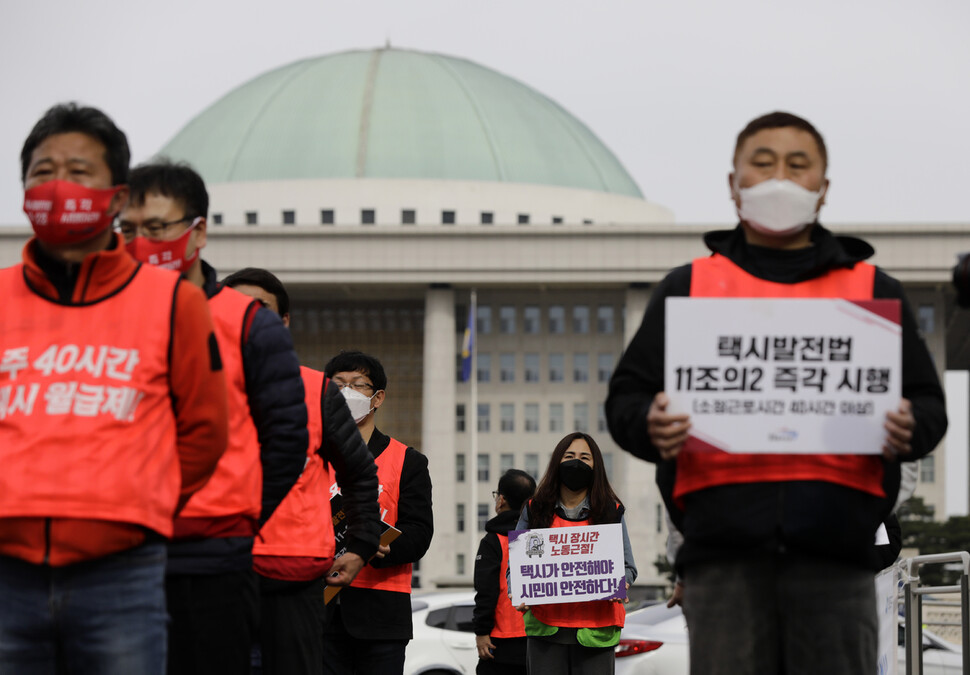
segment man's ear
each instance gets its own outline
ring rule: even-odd
[[[119,215],[126,206],[128,202],[130,194],[130,191],[127,185],[122,185],[112,198],[111,202],[109,203],[108,214],[113,217]]]
[[[289,328],[290,324],[290,313],[286,313],[281,316],[281,319],[284,325],[288,328]]]
[[[200,250],[205,247],[207,240],[207,221],[205,217],[201,217],[200,222],[196,225],[194,230],[195,234],[193,235],[196,240],[196,249]]]
[[[375,410],[379,408],[382,404],[384,400],[385,396],[385,390],[378,390],[374,395],[371,401],[371,405]]]
[[[736,208],[740,209],[740,197],[737,190],[735,182],[735,173],[731,171],[728,175],[729,191],[731,199],[735,203]]]

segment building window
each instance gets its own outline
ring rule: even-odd
[[[464,432],[466,429],[466,411],[465,404],[456,404],[456,432]]]
[[[524,428],[526,432],[539,432],[539,405],[536,403],[526,403],[524,406]]]
[[[335,222],[334,210],[330,209],[325,209],[320,211],[321,224],[326,225],[333,225]]]
[[[574,353],[573,360],[573,378],[574,382],[587,382],[589,378],[589,363],[588,354],[584,352],[579,353]]]
[[[591,219],[583,219],[582,222],[583,225],[591,225],[593,224],[593,220]]]
[[[613,469],[613,455],[610,451],[602,453],[604,468],[608,478],[612,483],[614,474]]]
[[[502,353],[500,356],[500,380],[503,382],[514,382],[515,378],[515,353]]]
[[[563,223],[563,218],[560,216],[553,216],[552,219],[552,224],[554,225],[558,225]]]
[[[612,353],[599,353],[597,363],[597,378],[599,382],[609,382],[612,375],[614,364],[614,357]]]
[[[935,328],[935,310],[933,305],[929,304],[922,304],[918,306],[917,319],[919,330],[925,335],[933,333]]]
[[[540,330],[540,309],[536,306],[525,306],[523,313],[523,332],[526,334],[538,334]]]
[[[460,553],[456,555],[456,574],[459,576],[465,576],[465,555]]]
[[[490,428],[490,405],[487,403],[478,403],[477,430],[480,432],[489,432]]]
[[[503,475],[510,470],[514,468],[515,464],[515,459],[514,454],[508,453],[504,453],[500,455],[500,475]]]
[[[549,382],[560,382],[564,381],[564,355],[561,353],[550,353],[548,357],[549,361]]]
[[[480,213],[480,220],[481,224],[486,225],[490,225],[494,223],[494,216],[493,212],[486,212],[484,211]]]
[[[441,214],[442,220],[442,224],[451,225],[455,224],[455,211],[447,210],[443,210]]]
[[[549,432],[562,432],[564,429],[564,407],[562,403],[551,403],[549,406]]]
[[[223,213],[213,213],[212,215],[213,225],[223,225]]]
[[[478,506],[478,510],[477,527],[479,532],[484,532],[489,516],[489,505],[481,503]]]
[[[491,307],[487,305],[479,305],[476,309],[477,316],[476,327],[476,331],[478,335],[482,335],[491,333],[491,328],[492,314]]]
[[[465,482],[465,455],[461,453],[457,453],[455,458],[456,474],[456,482]]]
[[[491,365],[490,353],[479,353],[477,356],[477,382],[490,382]]]
[[[490,456],[487,454],[477,454],[477,482],[490,482]]]
[[[588,433],[589,429],[588,410],[588,404],[584,402],[580,403],[574,403],[573,408],[573,430],[579,432]]]
[[[416,211],[413,209],[403,209],[401,212],[401,218],[402,224],[416,224]]]
[[[573,332],[577,334],[585,334],[589,332],[590,313],[588,306],[581,305],[573,306]]]
[[[376,217],[376,213],[374,209],[361,209],[361,225],[371,225],[375,224]]]
[[[500,423],[502,432],[514,432],[514,405],[510,403],[502,403],[500,406]]]
[[[526,353],[524,356],[524,380],[527,382],[538,382],[540,378],[540,357],[538,353]]]
[[[925,483],[935,483],[935,457],[932,455],[928,455],[919,460],[919,481]]]
[[[282,210],[282,225],[295,225],[295,210]]]
[[[529,214],[518,214],[517,219],[517,224],[529,224],[530,218]]]
[[[597,432],[604,432],[608,431],[608,426],[605,413],[605,404],[601,402],[597,406]]]
[[[535,453],[526,453],[524,459],[524,471],[538,481],[539,477],[539,456]]]
[[[563,306],[557,305],[549,306],[549,333],[554,334],[560,334],[564,332],[564,321],[565,311]]]
[[[515,306],[501,306],[499,314],[500,324],[500,331],[504,334],[514,334],[516,330],[515,320],[516,318]]]
[[[465,503],[458,503],[456,506],[456,531],[460,533],[465,531]]]
[[[597,314],[597,331],[602,334],[611,334],[615,331],[614,324],[614,307],[604,305],[598,307]]]
[[[658,503],[655,509],[655,529],[656,533],[661,533],[663,530],[664,519],[665,520],[663,512],[663,506]]]
[[[246,211],[245,214],[245,220],[247,225],[258,225],[258,215],[256,211]]]

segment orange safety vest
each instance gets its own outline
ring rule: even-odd
[[[509,562],[508,541],[508,535],[497,533],[502,551],[502,561],[499,573],[499,593],[496,605],[494,627],[490,633],[490,637],[501,638],[514,638],[526,636],[523,614],[515,610],[508,595],[507,576]]]
[[[625,623],[625,609],[623,603],[610,600],[595,600],[586,602],[559,603],[531,606],[530,609],[534,617],[546,625],[576,628],[595,628],[611,626],[623,627]],[[550,527],[574,527],[591,525],[589,519],[581,521],[568,521],[555,514]]]
[[[678,503],[688,493],[718,485],[760,482],[803,481],[825,481],[848,487],[881,497],[885,495],[882,485],[883,469],[881,457],[874,455],[823,455],[741,454],[727,453],[704,443],[691,435],[685,443],[677,458],[677,472],[673,494]],[[749,274],[721,254],[692,261],[690,297],[732,297],[843,298],[853,300],[871,300],[876,267],[866,263],[856,263],[852,269],[835,269],[818,278],[792,284],[765,281]]]
[[[62,305],[33,293],[24,281],[22,264],[0,271],[0,291],[4,305],[0,324],[0,517],[46,517],[112,521],[140,525],[169,537],[172,532],[172,519],[181,486],[176,427],[169,386],[171,330],[178,275],[143,264],[119,291],[93,304]]]
[[[246,523],[244,531],[233,531],[227,536],[254,536],[261,509],[262,472],[258,434],[252,418],[247,394],[242,354],[242,346],[249,328],[250,306],[257,301],[231,288],[223,287],[208,303],[223,364],[227,387],[229,416],[229,436],[227,448],[208,483],[190,498],[175,524],[176,537],[191,535],[195,525],[185,519],[215,519],[233,516],[242,517]]]
[[[405,457],[407,446],[396,439],[391,438],[388,446],[375,460],[379,485],[379,495],[378,500],[382,520],[389,525],[395,525],[397,521],[401,474]],[[409,593],[411,592],[412,564],[408,563],[379,569],[366,564],[350,585],[354,587]]]
[[[256,536],[253,548],[253,555],[331,558],[336,550],[331,519],[329,485],[329,475],[323,458],[317,453],[322,444],[323,426],[321,401],[329,381],[322,372],[301,366],[301,373],[304,383],[310,443],[307,450],[308,458],[301,476]]]

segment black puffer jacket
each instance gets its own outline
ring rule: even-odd
[[[646,416],[654,396],[664,390],[665,298],[690,295],[691,264],[672,270],[653,292],[641,326],[622,357],[611,380],[606,410],[610,431],[617,444],[636,456],[658,464],[656,480],[673,518],[686,539],[677,559],[678,568],[698,561],[782,551],[842,560],[870,567],[874,532],[892,508],[899,485],[899,464],[886,462],[884,487],[888,496],[884,499],[830,483],[816,481],[740,484],[710,488],[686,495],[683,513],[674,507],[671,496],[676,471],[675,461],[663,461],[647,435]],[[707,233],[704,240],[710,250],[724,255],[755,277],[779,283],[795,283],[822,276],[831,269],[848,268],[872,255],[873,249],[861,239],[836,236],[816,223],[812,232],[812,247],[796,250],[777,250],[747,245],[741,225],[733,230]],[[916,421],[910,461],[926,455],[938,444],[946,429],[945,403],[937,374],[899,282],[878,269],[874,281],[874,298],[902,299],[902,395],[910,400]]]

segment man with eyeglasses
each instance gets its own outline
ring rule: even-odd
[[[0,316],[0,672],[24,674],[63,672],[108,674],[164,672],[166,623],[164,590],[165,538],[172,534],[172,517],[211,476],[227,442],[226,380],[203,293],[171,273],[138,266],[124,251],[122,240],[110,227],[128,196],[129,148],[125,134],[100,110],[71,103],[50,108],[29,133],[21,153],[24,209],[36,235],[23,248],[23,262],[0,272],[4,300]]]
[[[323,675],[324,590],[326,586],[347,586],[377,549],[380,532],[376,466],[359,433],[341,392],[322,372],[301,365],[305,388],[310,438],[307,465],[297,483],[258,534],[254,546],[254,566],[260,580],[260,620],[259,639],[262,675]],[[285,326],[290,327],[289,296],[280,279],[265,269],[245,268],[226,277],[221,283],[254,298],[279,315]],[[336,547],[333,518],[345,516],[346,532],[341,542],[344,553],[335,559]],[[342,490],[341,515],[331,513],[330,474]]]
[[[138,261],[175,270],[205,292],[225,366],[229,408],[229,445],[209,483],[192,498],[175,521],[175,534],[168,548],[166,591],[170,620],[168,672],[174,674],[249,673],[252,643],[258,619],[258,593],[252,553],[255,535],[273,514],[304,468],[308,443],[307,416],[302,379],[290,334],[278,316],[251,298],[217,283],[216,271],[199,257],[207,241],[208,195],[202,178],[187,165],[164,161],[138,166],[129,177],[130,199],[119,220],[129,253]]]
[[[332,358],[324,368],[325,375],[340,387],[363,439],[375,459],[379,483],[379,504],[382,520],[402,532],[389,546],[382,545],[373,559],[327,607],[324,647],[324,672],[328,675],[400,675],[403,671],[406,647],[412,636],[412,616],[410,600],[412,564],[421,559],[430,545],[433,533],[432,490],[427,457],[383,433],[375,427],[375,415],[385,400],[387,378],[379,359],[359,351],[346,351]]]
[[[522,506],[531,498],[537,486],[532,475],[517,469],[509,469],[499,479],[498,490],[492,492],[496,516],[487,522],[485,528],[486,534],[481,540],[474,567],[475,604],[473,623],[479,659],[476,671],[477,675],[526,675],[526,652],[527,640],[522,612],[515,611],[508,594],[507,580],[508,562],[508,533],[516,528]]]

